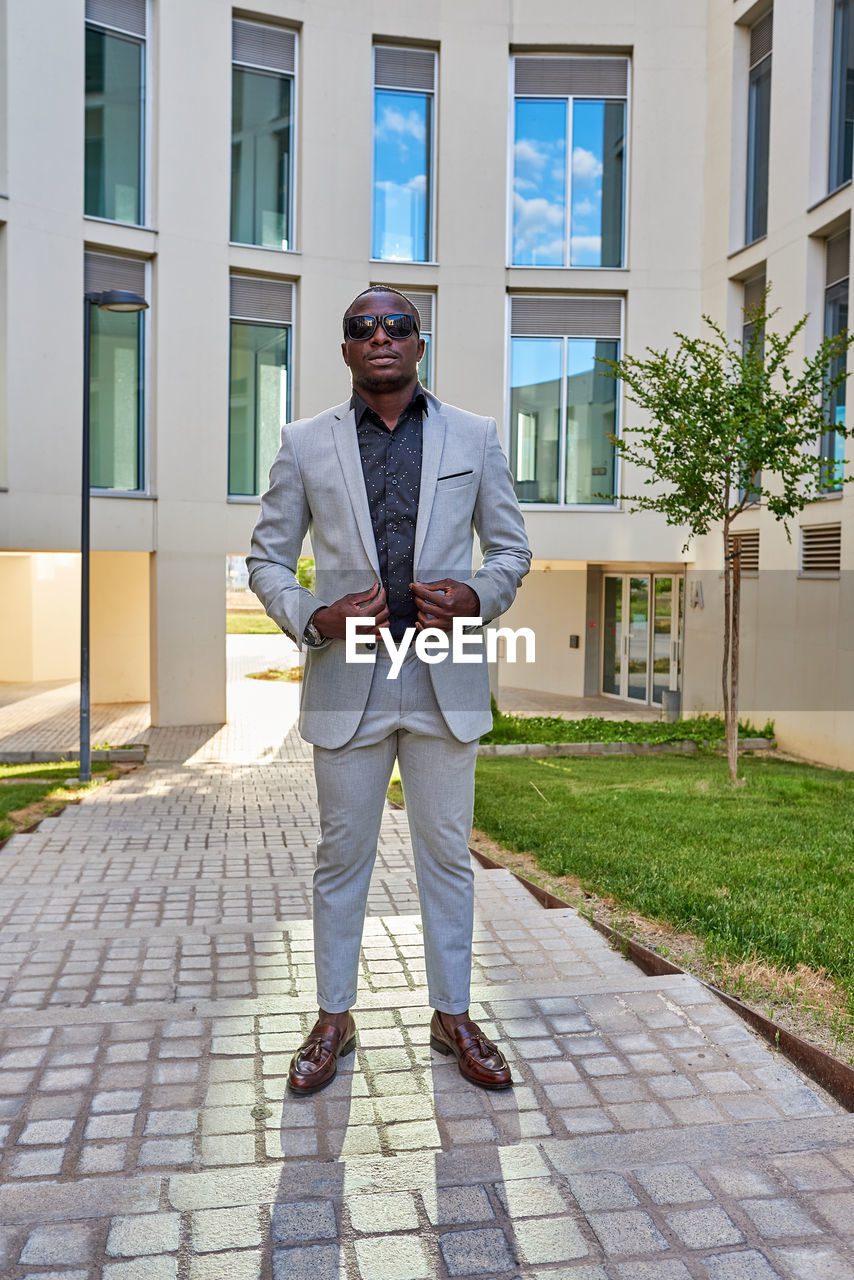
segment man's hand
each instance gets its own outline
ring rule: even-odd
[[[428,583],[409,583],[416,601],[417,611],[416,627],[418,631],[432,627],[447,631],[451,631],[454,617],[478,617],[480,610],[480,602],[477,594],[471,587],[457,580],[448,578]]]
[[[366,592],[346,594],[329,606],[317,610],[313,617],[314,623],[324,638],[346,639],[346,621],[347,617],[372,618],[375,624],[373,634],[375,639],[379,639],[379,628],[388,624],[389,614],[385,591],[378,582],[372,589]],[[360,634],[366,637],[371,634],[366,630]]]

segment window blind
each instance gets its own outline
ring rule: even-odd
[[[511,332],[513,336],[570,336],[617,339],[621,337],[621,302],[620,298],[563,296],[512,296],[511,301]]]
[[[850,269],[850,230],[845,231],[828,239],[826,243],[826,287],[848,278]]]
[[[142,37],[146,36],[146,0],[86,0],[85,16],[87,21]]]
[[[745,281],[743,288],[743,306],[745,310],[750,310],[759,305],[762,300],[766,283],[765,273],[763,269],[763,272]]]
[[[110,290],[125,290],[145,296],[146,278],[146,262],[140,259],[87,251],[84,255],[84,287],[86,292],[102,292]]]
[[[432,92],[435,86],[435,55],[432,51],[390,46],[376,45],[374,51],[374,82],[376,87],[383,87],[418,90]]]
[[[537,57],[517,56],[515,60],[515,94],[520,95],[580,95],[600,97],[625,97],[627,92],[628,70],[628,59],[617,57],[570,57],[548,56]]]
[[[772,40],[773,10],[770,11],[750,28],[750,64],[751,68],[772,52]]]
[[[295,70],[296,48],[296,33],[286,28],[236,19],[232,23],[232,55],[234,63],[280,72],[293,74]]]
[[[231,275],[230,280],[230,318],[257,321],[263,321],[285,325],[293,322],[293,286],[291,282],[237,275]]]

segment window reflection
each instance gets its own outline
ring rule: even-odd
[[[567,105],[565,99],[549,100],[517,100],[515,109],[513,213],[513,262],[518,265],[563,265],[565,252],[566,156]]]
[[[84,211],[86,215],[135,224],[143,222],[142,147],[144,46],[142,42],[87,26],[85,40],[85,144]]]
[[[288,418],[288,359],[289,331],[287,327],[232,321],[231,330],[229,445],[229,494],[255,496],[264,491],[271,466],[279,447],[282,427]]]
[[[615,449],[607,434],[616,432],[616,380],[603,375],[603,365],[597,361],[618,359],[618,345],[616,341],[568,339],[567,391],[566,468],[565,503],[612,504],[614,491]]]
[[[510,461],[514,474],[516,491],[520,501],[556,503],[559,499],[561,384],[563,353],[563,339],[513,338],[511,347]]]
[[[290,234],[292,123],[292,82],[290,77],[235,67],[233,73],[231,238],[233,242],[283,249],[290,248]]]
[[[617,267],[621,265],[623,237],[624,137],[625,104],[621,102],[591,101],[575,101],[573,108],[572,191],[570,263],[574,266],[600,266]]]
[[[140,313],[118,313],[94,307],[89,308],[91,321],[90,408],[90,482],[92,488],[138,491],[142,488],[142,400],[143,396],[142,353],[143,318]]]
[[[821,441],[821,455],[825,463],[822,488],[829,492],[842,488],[845,438],[839,430],[831,429],[823,434]],[[848,301],[849,283],[847,278],[830,286],[825,293],[825,336],[835,336],[848,329]],[[846,384],[844,380],[832,393],[828,401],[828,417],[832,426],[844,426],[846,407]],[[846,358],[843,353],[832,364],[830,370],[831,378],[846,369]]]
[[[831,120],[830,125],[829,191],[833,191],[852,178],[852,150],[854,146],[854,25],[851,20],[851,0],[836,0],[834,16],[832,64]]]
[[[377,259],[407,261],[427,261],[430,257],[429,229],[432,110],[432,95],[376,88],[375,93],[374,150],[373,241],[372,256]]]

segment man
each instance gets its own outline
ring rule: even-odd
[[[474,882],[467,844],[471,829],[477,740],[491,725],[487,668],[484,661],[423,663],[411,645],[394,679],[383,629],[398,643],[408,628],[451,630],[455,618],[490,620],[506,610],[531,562],[525,529],[494,422],[443,404],[419,385],[416,369],[424,351],[417,308],[406,296],[391,288],[375,287],[359,295],[345,312],[342,354],[353,378],[350,402],[285,427],[247,559],[252,589],[285,632],[308,650],[299,721],[302,736],[313,744],[321,831],[312,891],[319,1018],[290,1065],[289,1086],[296,1095],[312,1093],[333,1079],[338,1058],[355,1048],[354,1002],[367,895],[391,770],[397,756],[405,795],[421,905],[433,1048],[455,1056],[464,1077],[486,1088],[507,1088],[512,1082],[505,1058],[468,1017]],[[310,535],[317,569],[314,594],[298,585],[294,572],[306,530]],[[347,662],[347,620],[360,620],[371,651]],[[484,565],[472,574],[472,527],[478,532]]]

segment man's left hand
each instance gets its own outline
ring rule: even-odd
[[[480,612],[480,602],[477,594],[470,586],[457,580],[447,578],[437,581],[425,583],[414,582],[409,584],[417,604],[416,629],[420,631],[431,627],[450,632],[455,617],[478,617]]]

